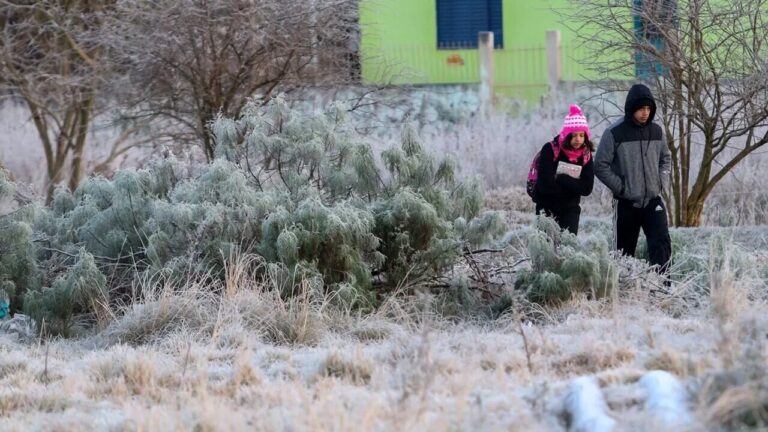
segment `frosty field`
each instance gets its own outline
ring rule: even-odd
[[[76,338],[35,338],[27,331],[0,326],[0,430],[80,431],[231,430],[339,431],[496,430],[542,431],[735,430],[765,426],[768,421],[766,282],[768,278],[768,231],[764,226],[766,201],[758,185],[763,158],[753,158],[715,193],[705,214],[706,228],[673,229],[673,285],[667,289],[645,262],[598,253],[603,273],[616,275],[617,286],[608,297],[594,300],[587,291],[558,306],[531,304],[515,286],[517,276],[548,253],[532,246],[537,231],[531,201],[519,185],[531,156],[562,120],[556,114],[544,112],[529,120],[503,117],[442,128],[438,117],[430,117],[419,133],[431,150],[459,158],[458,177],[466,179],[480,172],[488,190],[481,210],[501,211],[505,234],[484,252],[460,258],[441,281],[424,276],[421,288],[395,289],[372,313],[344,306],[342,290],[319,296],[311,281],[293,280],[300,291],[287,298],[278,294],[286,285],[266,269],[263,257],[246,252],[223,262],[224,280],[192,280],[181,290],[149,277],[137,286],[124,306],[99,307],[99,299],[69,326],[84,329]],[[88,230],[119,227],[125,218],[110,219],[115,211],[125,211],[124,188],[145,181],[128,173],[113,184],[95,181],[79,195],[56,202],[66,227],[79,220],[96,222]],[[219,173],[205,181],[199,173],[182,189],[181,202],[196,188],[204,192],[199,211],[219,211],[203,218],[223,242],[228,227],[238,227],[240,206],[219,204],[255,201]],[[127,238],[136,230],[133,225],[104,239],[119,241],[110,249],[87,236],[63,249],[41,250],[61,257],[41,263],[54,287],[59,283],[62,265],[82,253],[77,249],[87,243],[109,280],[120,289],[122,279],[113,277]],[[610,195],[600,186],[585,202],[577,252],[597,247],[610,237]],[[40,181],[16,152],[7,152],[5,161],[22,185]],[[385,125],[386,135],[374,144],[377,152],[400,141],[398,130]],[[3,148],[30,140],[27,129],[14,127]],[[82,196],[112,193],[117,197],[94,210]],[[145,196],[136,209],[169,209],[174,195],[157,205]],[[177,245],[154,247],[158,251],[188,248],[183,236]],[[323,133],[290,138],[299,144]],[[192,200],[183,207],[190,213],[198,203]],[[146,238],[135,249],[144,254]],[[56,232],[68,240],[67,228]],[[132,217],[148,218],[132,209]],[[195,227],[194,236],[206,234]]]
[[[196,0],[114,1],[2,0],[0,8],[0,431],[384,431],[540,431],[575,432],[768,430],[768,132],[768,1],[521,0],[385,2],[377,0]],[[539,206],[563,222],[535,214],[532,183]],[[559,179],[555,173],[567,163],[579,167]],[[638,222],[643,229],[636,249],[630,240]]]
[[[658,291],[641,262],[624,260],[619,293],[599,301],[577,298],[558,308],[537,308],[491,317],[482,311],[439,315],[439,298],[426,292],[412,297],[393,298],[370,316],[331,308],[331,299],[313,300],[303,295],[284,302],[247,275],[245,260],[229,270],[222,296],[213,296],[201,285],[180,294],[157,289],[98,334],[81,340],[24,341],[11,332],[3,335],[0,359],[0,430],[193,430],[197,431],[232,430],[553,430],[720,430],[765,424],[767,397],[765,360],[766,320],[763,274],[768,253],[766,230],[746,227],[726,230],[699,229],[673,232],[673,238],[686,242],[687,254],[705,264],[700,273],[683,276],[666,292]],[[681,391],[665,398],[662,388],[641,380],[648,371],[668,371],[682,383]],[[510,239],[508,249],[494,260],[512,264],[526,258],[525,250]],[[507,207],[509,225],[525,232],[532,216]],[[717,265],[712,236],[728,237],[725,262]],[[600,395],[605,399],[605,412],[616,428],[599,429]],[[581,377],[595,377],[599,392],[575,391],[589,381],[573,381]],[[587,234],[604,229],[607,221],[592,218],[585,223]],[[520,189],[489,194],[513,203]],[[670,401],[680,396],[681,408]]]

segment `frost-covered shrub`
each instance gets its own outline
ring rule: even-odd
[[[321,94],[315,89],[308,92],[291,92],[291,105],[304,110],[324,100],[347,101],[357,107],[352,112],[352,120],[357,127],[368,129],[383,136],[389,136],[392,127],[397,127],[409,119],[415,120],[420,127],[427,126],[446,129],[475,119],[480,109],[480,99],[476,86],[468,85],[442,85],[434,87],[407,88],[400,86],[377,90],[371,93],[370,88],[350,87],[340,89],[335,87],[330,94]]]
[[[725,235],[721,234],[712,236],[709,240],[708,244],[703,245],[709,249],[709,268],[713,271],[720,271],[727,265],[734,272],[736,277],[740,277],[753,268],[753,262],[747,252],[737,245],[729,238]]]
[[[36,215],[34,223],[38,264],[43,274],[40,286],[49,287],[38,292],[50,297],[55,293],[47,291],[55,288],[62,267],[67,268],[73,264],[72,258],[88,256],[97,270],[111,277],[106,290],[110,292],[109,298],[123,302],[131,300],[131,285],[136,283],[145,271],[157,271],[165,268],[164,264],[153,261],[148,253],[155,246],[153,235],[159,233],[156,218],[163,203],[169,202],[170,193],[190,174],[173,159],[160,159],[150,162],[144,169],[118,171],[111,181],[102,177],[90,178],[73,193],[63,188],[56,191],[51,206]],[[196,248],[191,239],[187,239],[186,248],[176,254],[182,255]],[[57,312],[49,311],[58,317],[65,329],[69,318]],[[35,307],[46,309],[48,302],[36,303]],[[56,295],[69,292],[57,290]],[[70,299],[70,303],[75,304],[77,299]],[[41,315],[48,313],[37,311]]]
[[[762,238],[762,234],[758,231],[752,231],[741,228],[737,231],[728,232],[721,228],[672,228],[670,232],[672,251],[670,271],[670,277],[673,281],[690,283],[696,288],[693,293],[700,298],[708,297],[713,275],[718,274],[723,268],[726,262],[729,270],[737,278],[743,278],[758,266],[754,256],[746,250],[753,248],[763,248],[758,240]],[[642,236],[637,246],[636,257],[648,260],[647,244]]]
[[[441,317],[450,319],[463,318],[476,318],[480,313],[485,312],[483,303],[479,291],[471,289],[471,281],[467,275],[459,273],[448,281],[447,287],[442,289],[431,301],[431,306],[429,310],[433,310],[438,313]]]
[[[287,198],[276,193],[263,193],[253,188],[243,172],[229,162],[219,160],[204,169],[198,177],[181,180],[165,200],[156,200],[151,217],[147,222],[150,234],[147,240],[146,257],[154,270],[166,269],[179,276],[192,271],[203,273],[209,272],[215,277],[221,276],[224,262],[237,254],[255,250],[261,240],[263,221],[270,212],[279,212],[288,203]]]
[[[4,292],[10,302],[10,310],[14,312],[20,309],[25,292],[29,289],[38,287],[40,282],[33,242],[33,234],[32,221],[36,210],[31,206],[18,207],[12,202],[15,191],[15,185],[4,170],[0,167],[0,293]],[[1,211],[8,208],[7,212]]]
[[[482,190],[478,181],[460,182],[454,176],[455,167],[453,161],[437,159],[425,150],[414,128],[405,128],[400,146],[385,150],[381,155],[383,170],[376,162],[369,143],[353,129],[347,120],[344,106],[335,104],[328,112],[308,115],[291,110],[280,97],[266,107],[249,106],[238,121],[221,118],[213,125],[219,156],[238,164],[249,176],[258,189],[280,191],[288,195],[294,207],[271,213],[267,220],[260,251],[269,259],[280,261],[289,267],[302,260],[315,264],[328,284],[347,282],[364,289],[369,286],[372,272],[380,276],[377,280],[391,287],[405,281],[438,275],[450,266],[462,251],[464,244],[480,245],[502,230],[502,219],[497,212],[481,214]],[[257,167],[253,161],[262,161]]]
[[[764,285],[768,286],[768,263],[763,262],[757,269],[759,277],[760,277]]]
[[[618,288],[618,269],[610,254],[607,240],[603,237],[596,235],[578,238],[567,231],[561,231],[556,222],[550,218],[539,216],[536,220],[536,230],[529,235],[527,246],[531,261],[531,268],[522,270],[518,275],[515,284],[516,289],[524,290],[529,301],[547,305],[557,305],[569,299],[576,292],[587,293],[593,298],[603,298]]]
[[[15,192],[15,185],[12,181],[7,171],[0,166],[0,203],[7,203],[13,196]]]
[[[700,238],[700,233],[672,228],[670,231],[670,236],[672,252],[671,261],[676,270],[672,276],[675,277],[675,273],[679,273],[682,275],[688,275],[707,270],[706,251],[700,247],[707,244],[706,242],[697,242]],[[649,260],[649,254],[645,237],[642,233],[637,244],[635,256],[640,259]]]
[[[92,177],[73,192],[57,190],[50,207],[34,213],[31,219],[2,225],[3,247],[13,244],[14,258],[4,253],[0,262],[0,275],[4,284],[30,283],[27,275],[40,268],[38,281],[24,289],[25,309],[56,333],[71,334],[79,322],[102,319],[111,307],[140,297],[141,281],[159,277],[175,283],[180,289],[192,273],[196,280],[209,280],[214,290],[225,277],[227,264],[243,254],[257,254],[266,260],[259,273],[285,296],[304,293],[321,296],[333,291],[333,299],[348,305],[373,305],[379,288],[390,289],[441,276],[467,248],[485,243],[503,231],[500,213],[480,211],[484,194],[478,181],[456,181],[453,161],[439,159],[425,151],[414,129],[405,128],[400,146],[387,150],[376,160],[369,142],[345,120],[345,108],[336,104],[327,112],[307,114],[290,109],[280,98],[265,106],[249,105],[240,119],[220,118],[211,126],[217,141],[217,157],[212,164],[200,167],[185,166],[172,158],[155,159],[141,169],[120,171],[111,179]]]
[[[45,331],[54,334],[60,334],[66,336],[72,334],[75,323],[75,318],[79,316],[88,315],[104,324],[108,316],[109,296],[106,285],[106,278],[97,267],[93,256],[82,248],[75,264],[68,268],[65,273],[57,278],[51,286],[27,291],[24,298],[24,309],[29,314],[39,323],[45,323]]]

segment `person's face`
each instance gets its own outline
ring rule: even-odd
[[[651,111],[651,107],[649,106],[644,106],[635,111],[634,116],[635,121],[636,121],[640,124],[645,124],[650,116]]]
[[[574,132],[571,134],[571,138],[570,143],[571,147],[575,149],[579,149],[584,145],[586,140],[586,136],[585,132]]]

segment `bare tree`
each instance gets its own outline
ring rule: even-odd
[[[1,0],[0,7],[0,83],[4,97],[22,101],[28,109],[44,150],[48,182],[46,189],[47,199],[51,199],[54,187],[65,180],[72,189],[78,185],[83,175],[83,161],[88,131],[92,121],[102,66],[101,62],[102,50],[89,36],[99,29],[103,10],[110,7],[110,1]]]
[[[107,34],[103,39],[109,47],[112,62],[125,72],[124,81],[116,83],[115,94],[121,93],[128,106],[124,113],[128,117],[156,120],[177,126],[174,138],[177,142],[201,142],[207,160],[213,159],[215,143],[208,127],[217,114],[237,118],[249,98],[267,100],[277,92],[286,92],[304,85],[320,86],[353,80],[356,63],[357,25],[357,2],[352,0],[322,0],[300,1],[264,0],[159,0],[148,2],[118,1],[118,12],[105,30]]]
[[[654,88],[659,108],[657,119],[663,127],[673,159],[673,174],[671,190],[665,193],[674,205],[669,219],[676,226],[696,226],[700,224],[705,201],[719,182],[748,156],[768,143],[768,21],[768,0],[573,0],[575,8],[565,11],[565,23],[577,32],[584,46],[596,55],[586,59],[598,76],[618,78],[640,76]],[[604,79],[596,82],[599,87],[609,91],[627,89],[626,81]]]

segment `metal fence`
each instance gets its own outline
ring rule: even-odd
[[[569,43],[562,44],[560,49],[561,53],[562,64],[561,79],[565,82],[580,82],[588,80],[588,77],[593,75],[590,70],[590,66],[597,57],[595,50],[587,47],[580,43]]]
[[[479,53],[477,49],[469,49],[460,47],[437,49],[432,46],[399,46],[386,49],[381,53],[384,61],[391,68],[395,82],[406,84],[448,84],[475,83],[479,82]]]
[[[398,46],[385,49],[378,54],[388,66],[391,76],[390,81],[401,84],[476,84],[480,82],[479,52],[477,48],[457,46],[456,47],[423,46]],[[543,44],[532,46],[507,47],[493,50],[493,85],[497,93],[514,95],[546,93],[549,87],[548,74],[552,65],[548,64],[547,47]],[[583,82],[588,74],[587,64],[592,55],[587,48],[573,44],[561,44],[558,49],[560,61],[560,81],[565,82]]]

